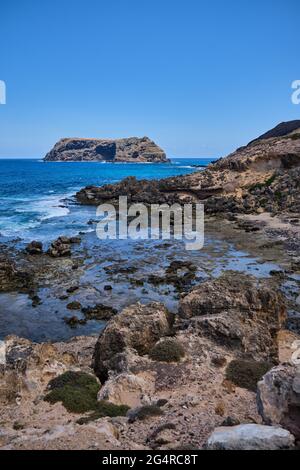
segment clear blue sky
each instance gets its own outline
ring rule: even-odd
[[[147,135],[155,140],[172,156],[221,156],[252,139],[281,121],[300,118],[300,107],[291,103],[291,82],[300,78],[300,0],[86,0],[1,0],[0,17],[0,80],[5,80],[7,87],[7,105],[0,105],[0,157],[42,157],[58,139],[65,136],[104,137],[110,138]]]

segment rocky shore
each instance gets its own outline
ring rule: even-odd
[[[105,202],[117,203],[119,196],[127,195],[129,202],[164,203],[205,202],[207,241],[202,253],[196,254],[185,252],[173,241],[149,245],[140,243],[127,246],[128,256],[103,242],[95,246],[88,236],[60,237],[45,246],[35,240],[18,252],[13,246],[0,246],[0,290],[27,296],[38,315],[47,307],[49,316],[62,308],[66,315],[64,326],[73,332],[69,341],[39,342],[9,335],[1,345],[0,356],[5,359],[0,366],[0,449],[180,449],[269,450],[298,448],[300,444],[300,260],[299,256],[300,212],[299,186],[300,156],[300,120],[281,125],[225,158],[194,174],[157,181],[139,181],[131,177],[118,184],[83,188],[76,196],[78,203],[95,205]],[[90,321],[95,322],[95,335],[76,336]]]

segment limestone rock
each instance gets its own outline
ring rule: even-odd
[[[267,426],[255,424],[243,424],[238,426],[228,427],[221,427],[216,429],[209,438],[206,446],[208,450],[271,450],[290,449],[294,447],[294,438],[287,430],[277,427]]]
[[[111,319],[97,341],[94,356],[94,369],[101,381],[107,380],[108,370],[115,366],[114,363],[115,356],[124,352],[126,348],[132,348],[138,355],[142,356],[149,353],[150,350],[161,337],[170,333],[170,326],[168,320],[168,312],[162,304],[156,303],[152,303],[145,306],[138,304],[129,307],[125,309],[119,314]]]
[[[254,278],[235,272],[228,272],[216,280],[206,282],[196,287],[180,301],[179,314],[183,324],[192,325],[204,335],[212,339],[217,343],[241,352],[247,357],[259,360],[278,360],[278,347],[277,334],[286,319],[286,310],[283,298],[279,292],[271,289],[263,283],[259,284]]]
[[[274,368],[269,371],[258,384],[258,394],[257,398],[259,411],[265,423],[271,425],[281,425],[294,434],[297,439],[300,439],[300,366],[285,364]]]
[[[168,161],[163,150],[147,137],[139,138],[134,137],[114,140],[100,139],[68,138],[61,139],[45,157],[44,161],[83,161],[136,162],[164,162]]]
[[[148,404],[150,401],[150,397],[154,390],[154,378],[147,374],[134,375],[132,374],[124,373],[108,380],[100,390],[98,394],[98,401],[106,400],[117,405],[127,405],[131,408],[140,406],[143,404]]]

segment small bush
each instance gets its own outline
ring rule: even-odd
[[[184,357],[185,353],[183,347],[177,340],[170,338],[166,338],[155,344],[155,345],[152,349],[149,354],[150,358],[155,361],[166,362],[179,362],[182,357]]]
[[[82,413],[95,409],[97,402],[97,396],[100,386],[95,377],[86,373],[69,371],[50,381],[48,385],[50,392],[44,399],[48,402],[52,404],[59,402],[61,402],[69,412]]]
[[[247,389],[251,391],[256,392],[257,387],[257,383],[268,371],[272,366],[272,364],[265,362],[261,362],[238,360],[232,360],[229,364],[226,370],[226,379],[230,381],[239,387]]]
[[[159,416],[163,415],[163,412],[159,406],[155,405],[146,405],[141,407],[133,410],[129,413],[129,422],[132,423],[136,421],[137,420],[144,420],[148,418],[149,417],[155,416]]]

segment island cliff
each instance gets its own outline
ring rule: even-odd
[[[168,160],[164,151],[151,140],[147,137],[140,138],[133,137],[129,138],[119,139],[114,140],[102,139],[68,138],[62,139],[56,143],[52,150],[45,156],[44,161],[97,161],[120,162],[152,162],[154,163],[167,162]]]

